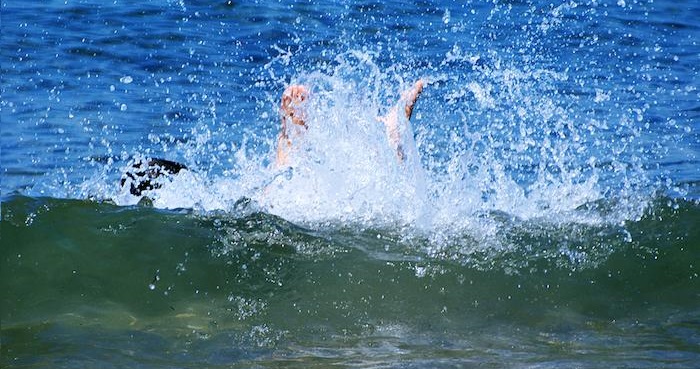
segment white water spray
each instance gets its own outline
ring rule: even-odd
[[[558,104],[556,95],[549,95],[566,76],[547,70],[521,71],[494,61],[490,67],[474,66],[476,73],[447,77],[443,74],[427,73],[428,89],[436,92],[417,103],[414,125],[429,133],[416,137],[409,121],[400,121],[407,159],[400,163],[387,140],[383,124],[377,118],[398,103],[399,92],[412,82],[380,69],[368,53],[350,52],[337,58],[337,66],[331,71],[302,74],[296,80],[312,91],[306,107],[308,129],[303,139],[296,143],[290,167],[278,168],[273,164],[276,137],[268,137],[270,149],[267,156],[252,156],[242,147],[233,156],[229,150],[218,154],[234,162],[233,169],[221,175],[209,175],[205,172],[187,172],[149,194],[154,206],[165,208],[193,208],[205,211],[230,210],[240,198],[251,198],[257,209],[303,224],[358,224],[371,227],[396,226],[429,231],[438,229],[450,232],[493,233],[488,214],[492,212],[504,213],[522,220],[537,219],[554,222],[604,223],[638,218],[646,205],[626,206],[623,213],[604,215],[579,208],[610,196],[609,189],[602,185],[595,157],[584,139],[594,128],[577,126],[569,116],[569,107]],[[138,199],[123,191],[111,197],[120,205],[134,204]],[[460,113],[462,121],[442,124],[436,120],[449,116],[440,108]],[[447,146],[429,140],[433,137],[448,137]],[[442,82],[453,88],[437,93]],[[494,117],[487,121],[474,121],[475,117]],[[465,55],[466,60],[477,61],[481,57]],[[436,158],[432,149],[447,153]]]

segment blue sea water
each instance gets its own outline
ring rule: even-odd
[[[700,3],[669,1],[442,1],[386,2],[88,1],[8,2],[0,4],[0,116],[2,344],[2,367],[696,367],[700,361],[700,233],[700,25]],[[274,166],[281,92],[291,84],[304,84],[312,91],[306,107],[309,129],[299,156],[288,169]],[[163,158],[184,163],[188,169],[142,199],[119,187],[120,178],[135,158]],[[400,121],[408,159],[398,163],[376,118],[392,110],[405,90],[420,78],[426,83],[410,121]]]

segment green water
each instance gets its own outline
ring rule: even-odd
[[[10,196],[2,204],[0,277],[1,283],[2,367],[32,368],[183,367],[598,367],[696,367],[700,361],[700,229],[700,206],[688,202],[659,199],[641,220],[618,225],[550,224],[532,221],[525,222],[489,215],[498,221],[499,231],[488,240],[454,234],[439,241],[427,234],[406,235],[405,230],[336,225],[298,226],[272,216],[243,209],[237,214],[200,214],[190,211],[166,211],[145,207],[118,207],[105,203]]]

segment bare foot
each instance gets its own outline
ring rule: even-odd
[[[418,98],[422,92],[424,85],[422,78],[416,82],[412,88],[402,93],[402,99],[405,103],[404,111],[406,118],[410,120],[416,102]]]
[[[281,122],[281,129],[278,140],[276,164],[279,167],[288,165],[290,152],[292,147],[292,137],[299,134],[307,129],[306,121],[306,115],[302,105],[308,99],[309,93],[308,89],[302,85],[291,85],[285,89],[282,95],[280,106]]]

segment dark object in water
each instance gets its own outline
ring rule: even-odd
[[[188,169],[184,164],[164,159],[154,158],[147,158],[145,159],[139,159],[135,160],[129,169],[125,172],[120,181],[120,186],[123,187],[128,184],[130,185],[130,193],[135,196],[141,196],[144,191],[162,188],[163,179],[178,174],[181,170]]]

